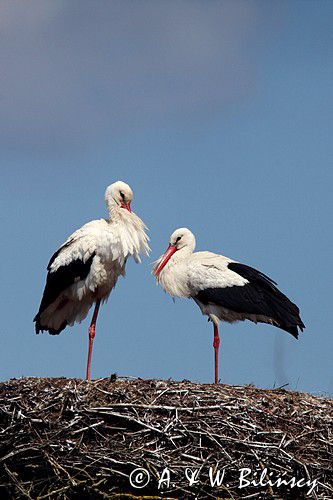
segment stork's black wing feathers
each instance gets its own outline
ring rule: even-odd
[[[272,286],[272,288],[276,288],[273,286],[278,284],[269,277],[260,271],[247,265],[235,262],[230,262],[227,267],[249,281],[253,280],[257,280],[259,279],[267,284]]]
[[[52,257],[48,266],[48,273],[45,287],[38,313],[34,318],[36,333],[47,329],[49,333],[56,334],[63,330],[67,325],[66,323],[62,325],[61,329],[56,331],[52,331],[40,324],[40,314],[51,304],[56,300],[60,293],[73,284],[77,279],[84,280],[89,273],[92,262],[95,255],[95,251],[84,263],[81,259],[72,260],[69,264],[60,267],[55,271],[50,271],[50,267],[52,263],[59,254],[59,252],[67,245],[63,245]]]
[[[235,286],[220,288],[210,288],[199,291],[196,298],[204,304],[213,303],[235,312],[242,314],[251,314],[264,316],[273,320],[278,327],[290,333],[296,338],[298,338],[298,327],[302,332],[305,327],[300,317],[299,308],[292,302],[275,286],[276,284],[273,280],[259,271],[249,266],[233,262],[228,264],[228,268],[249,281],[249,283],[242,286]]]
[[[71,239],[64,244],[54,253],[50,259],[49,264],[48,262],[47,270],[50,271],[51,266],[55,260],[61,252],[63,249],[67,248],[72,244],[73,240]]]

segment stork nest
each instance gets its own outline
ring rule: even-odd
[[[100,499],[131,498],[154,499],[265,498],[306,498],[333,499],[333,401],[304,394],[280,390],[261,390],[251,386],[204,385],[187,382],[119,379],[113,377],[90,382],[74,379],[45,379],[31,378],[12,380],[0,384],[0,499]],[[240,472],[246,468],[252,470],[247,477],[249,484],[240,489]],[[302,482],[298,485],[291,483],[278,486],[272,483],[278,478]],[[224,475],[222,485],[211,485],[218,472]],[[309,495],[310,482],[315,480],[317,485]],[[261,473],[267,479],[258,485]],[[192,476],[194,484],[188,484]]]

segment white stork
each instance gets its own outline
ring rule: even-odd
[[[298,327],[302,332],[305,327],[300,317],[298,307],[279,291],[274,281],[256,269],[237,262],[224,256],[205,251],[193,253],[196,245],[195,237],[188,228],[180,228],[173,232],[170,238],[169,245],[165,253],[154,264],[154,275],[165,290],[173,297],[181,297],[192,298],[200,308],[203,314],[208,316],[214,327],[215,380],[218,384],[218,353],[220,342],[218,330],[218,323],[222,320],[230,323],[247,319],[256,323],[268,323],[288,332],[298,339]]]
[[[133,198],[133,193],[130,187],[122,181],[117,181],[106,188],[105,199],[109,215],[109,219],[102,219],[89,222],[73,233],[53,255],[47,267],[48,273],[45,287],[38,313],[34,318],[36,333],[47,331],[52,335],[58,335],[67,325],[71,326],[76,322],[80,322],[86,317],[91,306],[95,303],[95,308],[89,330],[89,345],[86,378],[90,381],[90,365],[97,318],[100,303],[107,300],[120,275],[125,276],[125,267],[128,256],[133,256],[136,262],[140,262],[140,254],[149,255],[148,237],[145,231],[146,227],[142,220],[131,210],[131,202]]]

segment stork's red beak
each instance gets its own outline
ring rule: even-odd
[[[161,262],[154,272],[154,276],[156,277],[161,271],[165,266],[174,253],[176,252],[177,248],[174,246],[170,244],[169,245],[165,253],[164,254]]]
[[[121,205],[122,208],[126,209],[131,213],[132,213],[131,206],[130,208],[130,203],[131,202],[127,203],[122,202]]]

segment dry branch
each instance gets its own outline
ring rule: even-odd
[[[27,379],[13,380],[0,384],[0,499],[57,499],[176,498],[232,498],[279,499],[308,498],[333,499],[333,402],[327,399],[281,390],[262,390],[251,387],[201,385],[185,382],[117,379],[113,378],[90,382],[64,379]],[[249,468],[259,476],[267,467],[273,481],[280,477],[302,479],[319,483],[309,497],[309,486],[291,488],[290,484],[285,486],[251,484],[239,489],[239,470]],[[144,467],[150,475],[150,483],[141,490],[130,485],[129,477],[133,469]],[[158,489],[158,482],[165,467],[170,470],[171,482],[168,489]],[[209,474],[210,467],[214,478],[218,471],[225,472],[223,484],[212,486]],[[195,484],[189,485],[189,475],[197,474]]]

